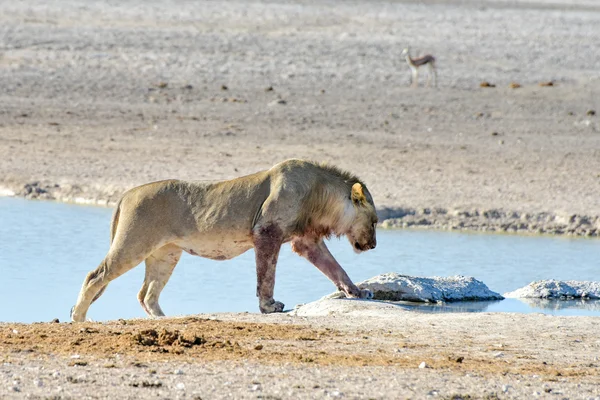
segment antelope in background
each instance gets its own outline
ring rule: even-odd
[[[435,87],[437,87],[437,77],[435,67],[435,59],[432,55],[428,54],[420,57],[415,58],[411,58],[409,52],[409,48],[405,48],[400,55],[405,58],[407,63],[412,72],[412,87],[418,87],[418,71],[419,67],[424,66],[428,66],[428,75],[427,86],[429,87],[432,79]]]

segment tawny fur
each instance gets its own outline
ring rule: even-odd
[[[291,241],[293,250],[309,260],[350,297],[370,296],[367,292],[358,289],[326,248],[323,237],[346,235],[356,252],[368,250],[376,246],[375,229],[377,218],[373,200],[365,185],[355,176],[332,166],[300,160],[287,160],[265,171],[227,181],[209,183],[174,180],[155,182],[134,188],[125,193],[119,202],[111,223],[111,245],[107,255],[97,268],[87,275],[72,314],[73,321],[84,321],[90,304],[102,294],[109,282],[145,260],[146,270],[144,282],[138,296],[141,306],[151,316],[164,316],[158,302],[160,293],[168,281],[183,251],[215,260],[226,260],[237,256],[252,248],[256,249],[257,291],[260,310],[265,313],[283,311],[283,304],[274,300],[275,269],[281,244]]]

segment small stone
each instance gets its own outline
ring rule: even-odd
[[[13,329],[12,332],[14,334],[19,334],[19,331],[15,329]]]
[[[270,87],[265,88],[265,92],[273,91],[274,90],[272,86],[268,86]]]
[[[182,375],[184,374],[183,370],[179,369],[178,369],[174,371],[174,374],[178,375]]]
[[[81,356],[78,354],[74,354],[73,356],[72,354],[70,358],[73,359],[79,359]]]
[[[176,384],[176,389],[179,390],[185,390],[185,384],[181,382],[180,382]]]
[[[20,388],[17,386],[12,386],[10,389],[11,391],[16,392],[20,392]]]
[[[268,102],[268,106],[285,105],[288,103],[284,100],[282,99],[278,99],[273,101],[269,103]]]
[[[591,109],[587,111],[586,114],[586,115],[591,116],[592,116],[596,115],[596,111],[595,110],[591,110]]]
[[[421,369],[429,368],[429,366],[425,363],[427,362],[423,362],[419,364],[418,368]]]
[[[33,386],[39,387],[43,387],[44,385],[43,386],[43,381],[39,379],[34,379],[33,384],[35,385]]]
[[[263,345],[261,344],[257,345],[253,348],[256,350],[261,350],[263,349]]]
[[[514,89],[521,88],[521,85],[520,84],[515,82],[511,82],[509,85],[510,88]]]
[[[498,136],[499,134],[499,133],[495,131],[490,134],[493,136]]]
[[[509,385],[503,385],[502,388],[502,392],[507,393],[510,387]]]
[[[225,91],[228,90],[228,86],[223,84],[222,86],[221,84],[221,90]]]
[[[251,389],[251,391],[257,391],[262,390],[262,388],[260,384],[254,384]]]
[[[52,323],[60,323],[60,320],[58,318],[54,318],[51,322]]]

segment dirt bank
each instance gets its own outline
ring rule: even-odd
[[[320,397],[375,398],[451,398],[454,394],[467,398],[591,398],[599,395],[600,371],[597,354],[600,338],[595,327],[597,318],[581,317],[576,318],[507,314],[449,314],[437,315],[403,312],[401,318],[383,315],[350,319],[341,315],[305,318],[283,315],[230,314],[173,319],[137,320],[77,324],[51,323],[0,325],[0,348],[3,359],[0,368],[0,396],[56,394],[66,399],[84,393],[89,397],[117,396],[135,398],[152,395],[212,398],[311,398]]]

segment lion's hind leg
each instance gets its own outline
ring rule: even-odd
[[[96,269],[88,273],[84,281],[76,303],[71,312],[71,319],[76,322],[81,322],[85,321],[87,312],[92,302],[97,300],[110,282],[139,264],[147,255],[143,252],[139,257],[132,256],[129,252],[117,249],[111,248],[105,258]]]
[[[140,291],[137,297],[142,307],[149,316],[154,317],[165,316],[158,302],[161,292],[169,280],[174,269],[182,254],[182,249],[175,245],[170,244],[160,248],[152,253],[145,261],[146,269],[144,282]]]

